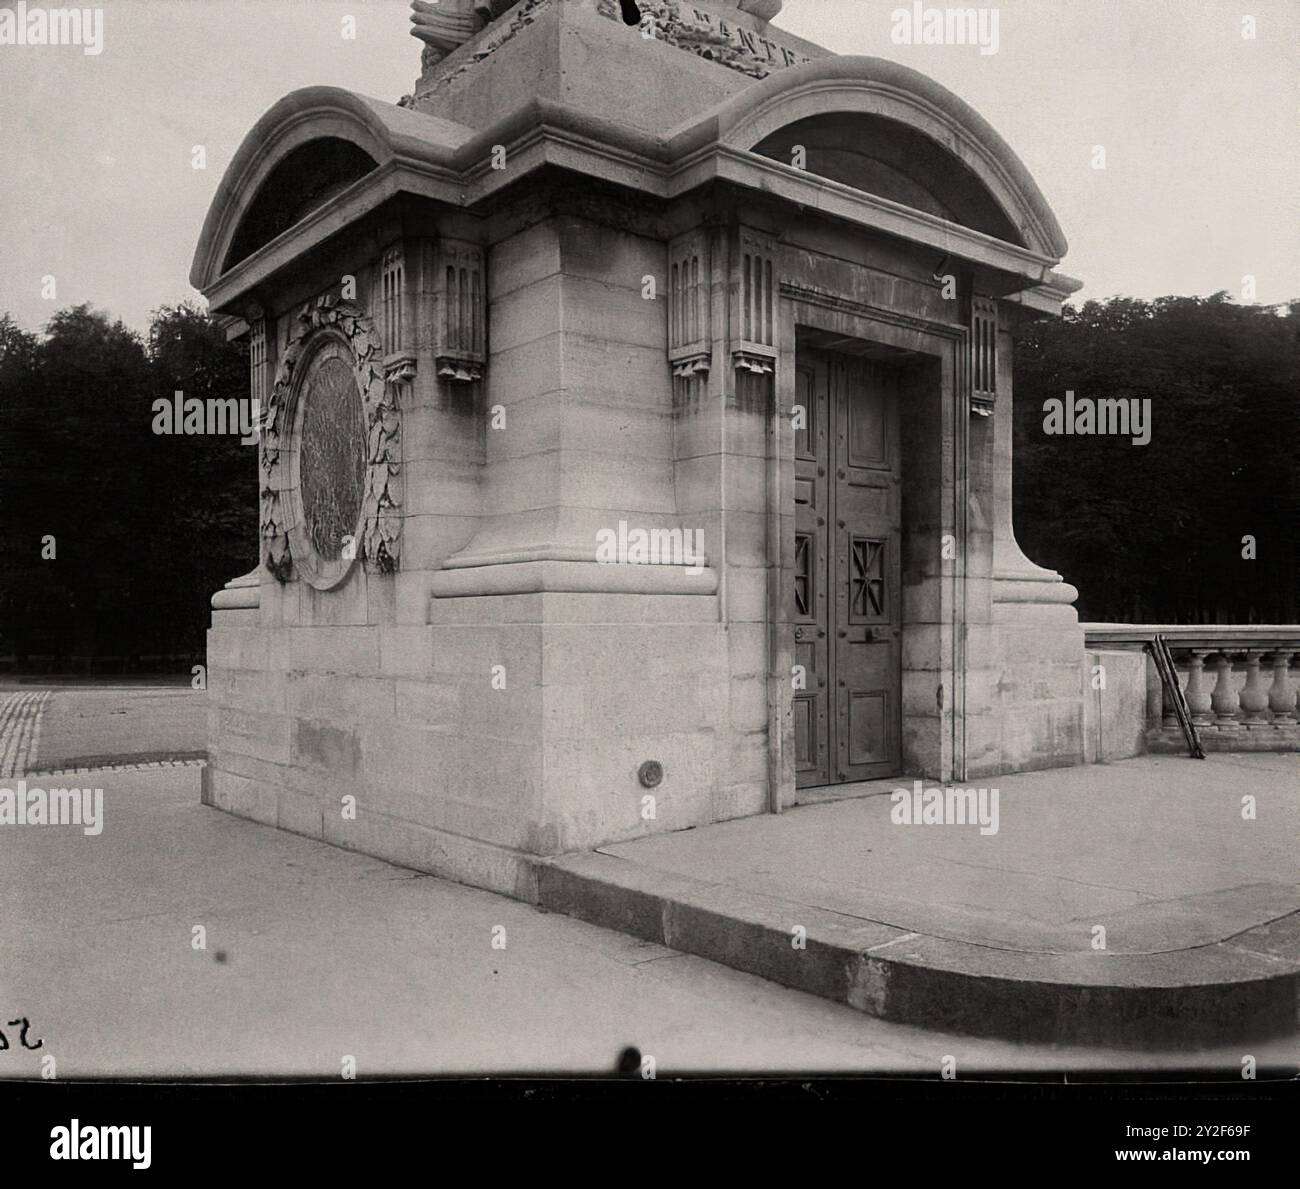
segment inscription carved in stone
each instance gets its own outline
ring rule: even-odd
[[[644,30],[650,22],[654,38],[756,78],[763,78],[774,71],[810,60],[807,56],[790,49],[774,39],[696,8],[683,0],[637,0]],[[599,0],[598,12],[611,19],[622,21],[622,7],[618,0]],[[747,0],[738,7],[751,7],[754,15],[762,17],[773,13],[780,8]]]

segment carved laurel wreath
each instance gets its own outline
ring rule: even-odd
[[[352,352],[354,376],[363,401],[367,432],[367,468],[362,508],[361,553],[368,571],[387,573],[397,570],[400,559],[401,504],[401,417],[397,389],[385,379],[382,363],[382,342],[370,318],[346,301],[327,294],[307,303],[296,317],[280,361],[262,424],[262,466],[266,477],[261,492],[261,535],[266,544],[266,567],[283,584],[293,575],[287,505],[287,447],[292,433],[298,395],[294,390],[295,371],[317,332],[330,327],[344,336]]]

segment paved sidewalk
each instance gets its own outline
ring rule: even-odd
[[[193,760],[206,756],[206,692],[193,690],[187,680],[179,678],[167,685],[155,680],[107,679],[55,682],[45,685],[8,680],[0,684],[0,776],[179,760]],[[16,711],[6,716],[5,706],[12,704]],[[7,754],[16,762],[6,765]]]
[[[1294,755],[1214,755],[1204,761],[1150,755],[1118,763],[1019,774],[970,782],[999,788],[999,830],[986,836],[976,825],[894,825],[890,792],[910,781],[862,786],[870,794],[601,848],[598,854],[564,857],[543,881],[542,904],[612,925],[895,1019],[990,1034],[1140,1044],[1154,1038],[1193,1045],[1202,1036],[1256,1036],[1294,1029],[1300,974],[1300,764]],[[809,929],[817,961],[790,955],[789,938],[796,925]],[[1255,818],[1241,816],[1245,795],[1255,798]]]
[[[14,690],[0,689],[0,778],[20,776],[34,764],[40,748],[40,736],[44,715],[50,695],[48,690]]]
[[[359,1077],[398,1073],[610,1072],[626,1045],[655,1058],[659,1077],[688,1072],[906,1072],[938,1078],[945,1057],[956,1058],[958,1077],[982,1071],[1032,1071],[1058,1077],[1085,1069],[1188,1067],[1187,1054],[1008,1043],[898,1025],[706,960],[482,891],[466,888],[221,813],[198,803],[198,771],[182,768],[139,772],[103,771],[81,781],[104,788],[104,831],[90,838],[75,827],[0,827],[0,1022],[26,1016],[42,1049],[0,1051],[0,1077],[37,1077],[43,1056],[55,1056],[58,1076],[291,1075],[338,1078],[343,1056],[355,1056]],[[1241,1048],[1226,1047],[1197,1054],[1193,1064],[1208,1073],[1239,1080]],[[1268,1042],[1250,1050],[1261,1070],[1295,1074],[1294,1045]],[[192,948],[194,926],[206,929],[206,949]],[[496,927],[505,928],[506,949],[491,946]]]

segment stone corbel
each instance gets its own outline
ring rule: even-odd
[[[697,374],[708,375],[711,365],[711,352],[706,351],[671,360],[672,370],[674,376],[689,378]]]
[[[452,382],[461,383],[473,383],[482,379],[483,371],[481,364],[451,355],[439,355],[436,360],[437,368],[437,374],[442,378]]]
[[[991,416],[995,410],[997,391],[997,334],[998,318],[996,301],[990,298],[974,296],[971,301],[970,349],[971,414],[982,417]]]
[[[380,260],[379,308],[375,310],[376,320],[381,329],[384,353],[381,365],[385,382],[406,386],[414,379],[417,369],[415,343],[415,316],[418,305],[418,295],[412,282],[413,268],[408,262],[408,244],[400,240],[384,251]]]
[[[733,365],[739,371],[765,375],[773,374],[778,354],[776,344],[776,320],[779,280],[777,265],[777,244],[769,237],[740,225],[734,234],[731,261],[729,327]]]
[[[678,237],[670,243],[668,279],[669,295],[669,362],[674,377],[689,378],[699,375],[705,378],[710,371],[713,351],[711,260],[708,234],[703,230],[696,230]]]
[[[736,369],[765,375],[774,373],[775,365],[775,354],[761,354],[741,349],[733,351],[733,362]]]
[[[473,383],[482,380],[486,361],[486,317],[483,249],[478,245],[459,240],[439,239],[433,252],[433,273],[429,287],[431,295],[435,369],[439,378],[455,384]]]
[[[384,376],[388,382],[396,384],[409,384],[415,377],[417,368],[415,351],[404,350],[398,352],[387,354],[383,361]]]

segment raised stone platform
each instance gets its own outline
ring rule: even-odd
[[[988,836],[969,826],[905,826],[891,823],[893,781],[855,786],[856,797],[801,806],[792,811],[619,844],[539,865],[537,888],[541,905],[727,964],[900,1023],[1024,1041],[1197,1048],[1224,1043],[1249,1044],[1296,1033],[1300,966],[1300,893],[1294,840],[1300,835],[1300,793],[1294,761],[1286,757],[1212,756],[1206,761],[1148,756],[1112,765],[1000,776],[999,832]],[[1242,818],[1242,795],[1255,797],[1255,820]],[[799,927],[806,931],[806,949],[794,945]],[[1103,927],[1106,949],[1094,948]]]

